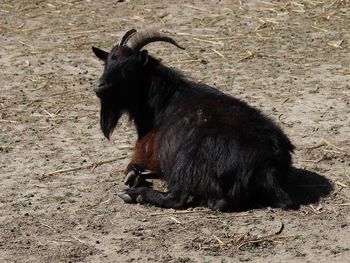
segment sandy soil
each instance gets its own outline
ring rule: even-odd
[[[0,262],[255,262],[348,262],[350,255],[350,137],[350,0],[244,1],[133,1],[45,0],[25,1],[0,0],[0,60],[1,64],[0,84]],[[99,129],[99,103],[91,88],[103,69],[91,52],[91,45],[109,49],[125,31],[134,27],[138,29],[156,29],[168,33],[186,47],[186,52],[165,44],[153,44],[148,47],[150,53],[198,80],[210,84],[227,93],[240,98],[261,109],[280,124],[298,148],[293,156],[299,183],[295,193],[304,203],[298,211],[263,208],[239,213],[219,213],[200,208],[182,212],[146,206],[124,204],[114,193],[124,188],[122,171],[127,164],[135,141],[135,132],[131,124],[124,118],[110,142],[104,139]]]

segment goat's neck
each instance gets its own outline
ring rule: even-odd
[[[132,97],[129,98],[129,104],[126,108],[126,112],[128,113],[131,120],[133,120],[139,139],[144,136],[154,128],[154,124],[152,111],[150,107],[148,106],[147,101],[147,89],[145,83],[150,82],[145,78],[143,77],[138,79],[138,83],[134,84],[138,86],[136,94],[132,94]]]
[[[179,73],[168,67],[167,67],[160,63],[156,62],[154,67],[149,71],[145,75],[139,83],[139,94],[134,98],[133,105],[129,110],[130,117],[134,120],[139,139],[148,133],[158,127],[173,109],[173,103],[174,98],[186,84],[185,78]]]
[[[139,139],[146,135],[146,134],[152,130],[153,130],[154,126],[153,121],[153,117],[149,109],[143,105],[139,105],[141,106],[137,111],[132,117],[134,121],[135,126],[137,131],[138,137]]]
[[[154,69],[150,75],[148,91],[147,107],[149,108],[151,113],[153,117],[153,126],[158,127],[170,113],[174,110],[174,106],[176,106],[176,97],[181,93],[183,89],[187,84],[185,78],[178,72],[160,63]]]

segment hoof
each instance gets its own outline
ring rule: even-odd
[[[146,181],[145,178],[140,172],[132,170],[133,171],[128,172],[128,173],[125,178],[124,183],[126,185],[130,187],[130,188],[143,187],[149,187],[149,188],[153,186],[153,183]]]
[[[130,186],[130,187],[134,184],[136,179],[140,176],[139,173],[137,173],[133,170],[129,172],[128,173],[125,178],[124,183],[126,185]]]
[[[118,192],[117,195],[119,197],[123,200],[124,200],[125,203],[135,203],[136,200],[135,200],[128,194],[124,192]]]

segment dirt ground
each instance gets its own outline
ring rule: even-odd
[[[350,0],[242,1],[212,0],[200,1],[137,1],[47,0],[24,1],[0,0],[0,84],[0,262],[269,262],[349,262],[350,254],[350,37]],[[261,109],[280,124],[297,147],[294,157],[295,175],[300,180],[294,196],[304,201],[300,209],[293,211],[265,208],[237,213],[219,213],[202,208],[180,211],[137,205],[124,204],[115,194],[124,188],[122,171],[128,163],[135,140],[135,130],[125,117],[109,142],[104,138],[99,128],[99,102],[91,90],[102,71],[102,67],[90,50],[92,45],[109,50],[129,28],[159,30],[172,36],[186,48],[185,52],[170,45],[156,43],[148,46],[149,52],[171,66],[183,71],[194,79],[210,84]]]

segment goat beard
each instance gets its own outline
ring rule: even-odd
[[[110,137],[114,130],[120,118],[123,113],[123,109],[120,107],[118,107],[117,103],[112,100],[105,99],[101,99],[100,123],[101,129],[104,135],[107,139],[110,139]]]

